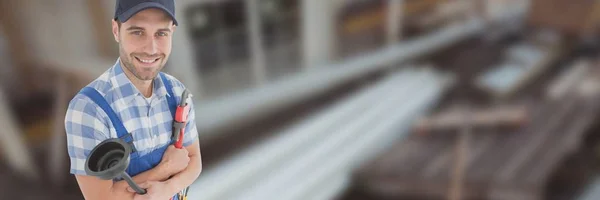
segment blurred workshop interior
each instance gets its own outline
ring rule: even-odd
[[[600,199],[600,117],[600,1],[590,0],[176,0],[179,26],[173,38],[173,50],[164,71],[180,79],[194,94],[196,118],[202,151],[203,172],[190,189],[189,199],[217,200],[234,199],[322,200],[403,199],[585,200]],[[83,199],[73,175],[69,174],[64,118],[69,100],[83,87],[113,65],[118,56],[118,47],[111,33],[111,19],[114,12],[114,0],[0,0],[0,127],[0,199]]]

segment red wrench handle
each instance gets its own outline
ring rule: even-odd
[[[182,94],[181,100],[178,106],[177,107],[174,120],[174,137],[175,142],[174,143],[175,147],[180,149],[183,148],[183,144],[185,129],[186,124],[187,126],[188,119],[188,115],[190,110],[190,106],[186,103],[189,93],[189,92],[186,88]]]
[[[185,130],[185,126],[187,123],[187,117],[189,113],[190,108],[189,105],[182,106],[184,107],[178,106],[177,108],[175,120],[176,122],[181,124],[183,126],[177,129],[175,133],[176,134],[178,134],[174,137],[176,137],[175,144],[174,144],[176,148],[183,148],[183,143]]]
[[[180,136],[179,135],[179,140],[176,141],[174,145],[175,145],[176,148],[181,149],[183,148],[183,140],[184,134],[183,136],[184,129],[181,129],[179,134]]]

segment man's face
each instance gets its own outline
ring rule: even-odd
[[[130,19],[120,25],[113,20],[112,28],[115,39],[119,44],[119,51],[121,60],[125,68],[134,76],[140,80],[150,80],[154,79],[166,63],[171,51],[172,39],[172,35],[175,30],[172,19],[165,13],[158,9],[145,9],[131,17]]]

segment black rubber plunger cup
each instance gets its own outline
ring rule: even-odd
[[[121,177],[139,194],[145,194],[146,190],[139,187],[125,171],[129,164],[129,156],[131,152],[131,146],[120,139],[110,139],[104,141],[96,146],[90,153],[86,161],[85,168],[88,175],[99,177],[101,179],[106,180],[110,180]]]

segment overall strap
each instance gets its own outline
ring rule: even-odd
[[[128,143],[132,143],[133,139],[128,132],[120,119],[105,99],[96,89],[89,87],[84,87],[81,91],[81,93],[87,96],[94,102],[107,114],[115,129],[117,133],[119,138],[128,137],[123,140]]]
[[[173,92],[173,87],[172,82],[168,80],[163,72],[160,72],[160,77],[165,87],[169,97],[167,97],[167,101],[169,106],[170,111],[173,117],[175,117],[176,109],[177,107],[176,98]]]

